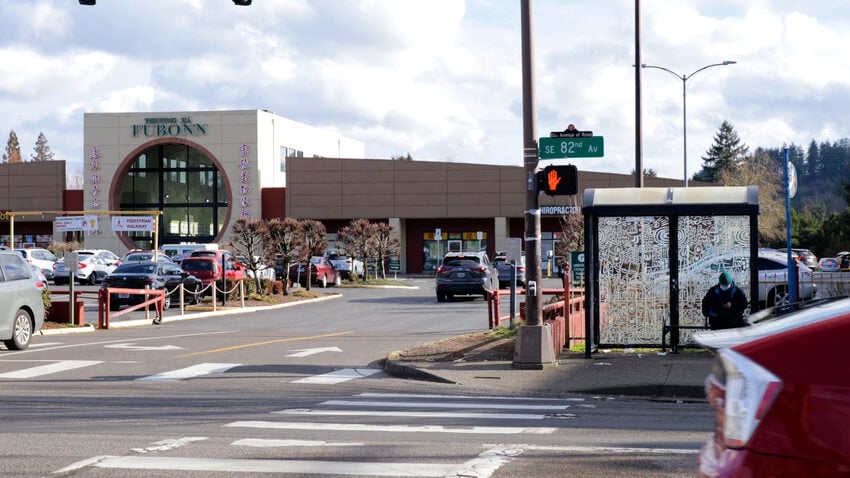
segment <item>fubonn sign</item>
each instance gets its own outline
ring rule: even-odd
[[[207,124],[192,123],[191,117],[155,117],[153,118],[146,118],[143,124],[135,124],[131,126],[133,137],[143,136],[148,137],[179,136],[206,136]]]

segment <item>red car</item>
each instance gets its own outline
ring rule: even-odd
[[[299,283],[303,286],[307,285],[308,276],[311,283],[320,285],[324,288],[331,284],[338,284],[340,280],[340,276],[337,271],[326,257],[316,256],[312,256],[309,266],[309,275],[306,264],[295,264],[290,267],[289,274],[289,279],[294,283]]]
[[[718,363],[705,382],[709,402],[716,410],[716,434],[701,450],[698,460],[698,472],[700,477],[827,477],[850,476],[850,380],[847,347],[850,342],[850,306],[836,307],[829,316],[795,327],[783,327],[785,323],[792,324],[796,316],[806,312],[792,313],[775,321],[778,332],[717,351]]]

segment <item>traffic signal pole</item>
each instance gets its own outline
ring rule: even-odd
[[[522,71],[523,93],[523,155],[525,179],[525,205],[524,218],[525,222],[524,237],[527,279],[526,290],[526,324],[519,327],[513,366],[516,368],[539,369],[547,365],[556,364],[554,354],[551,329],[542,323],[541,221],[538,196],[537,169],[539,160],[535,121],[536,113],[534,94],[533,53],[532,39],[531,0],[521,0]]]

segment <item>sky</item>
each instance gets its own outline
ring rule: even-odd
[[[231,0],[97,0],[97,6],[81,6],[76,0],[0,0],[0,137],[4,146],[10,130],[16,131],[26,161],[42,131],[57,159],[68,161],[68,175],[83,175],[83,113],[261,109],[363,142],[369,159],[411,155],[414,160],[522,166],[523,134],[520,0],[255,0],[250,7],[235,6]],[[642,164],[662,177],[683,178],[684,164],[683,139],[687,139],[687,176],[699,170],[722,122],[727,119],[749,149],[838,140],[850,136],[850,54],[850,1],[722,0],[644,0],[640,2],[640,62],[669,69],[641,69]],[[636,165],[635,0],[531,0],[536,138],[564,129],[571,123],[604,138],[605,157],[539,161],[540,165],[573,163],[579,170],[632,174]],[[689,77],[700,68],[729,60],[736,64],[710,67]],[[687,135],[683,135],[683,98],[686,102]]]

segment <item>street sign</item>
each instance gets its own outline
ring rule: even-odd
[[[148,231],[153,232],[155,229],[155,218],[152,216],[112,216],[112,231]]]
[[[98,227],[98,218],[94,215],[87,215],[85,216],[59,216],[54,219],[55,230],[58,232],[81,231],[90,232],[97,231]]]
[[[584,285],[585,263],[585,254],[581,251],[571,251],[569,261],[572,285],[580,287]]]
[[[539,139],[538,146],[539,151],[538,155],[540,159],[582,158],[583,157],[604,157],[604,141],[602,136],[594,136],[583,138],[556,138],[542,137]]]
[[[521,238],[514,238],[510,237],[506,239],[506,258],[510,261],[517,263],[521,261],[522,250],[521,252],[522,242]]]

